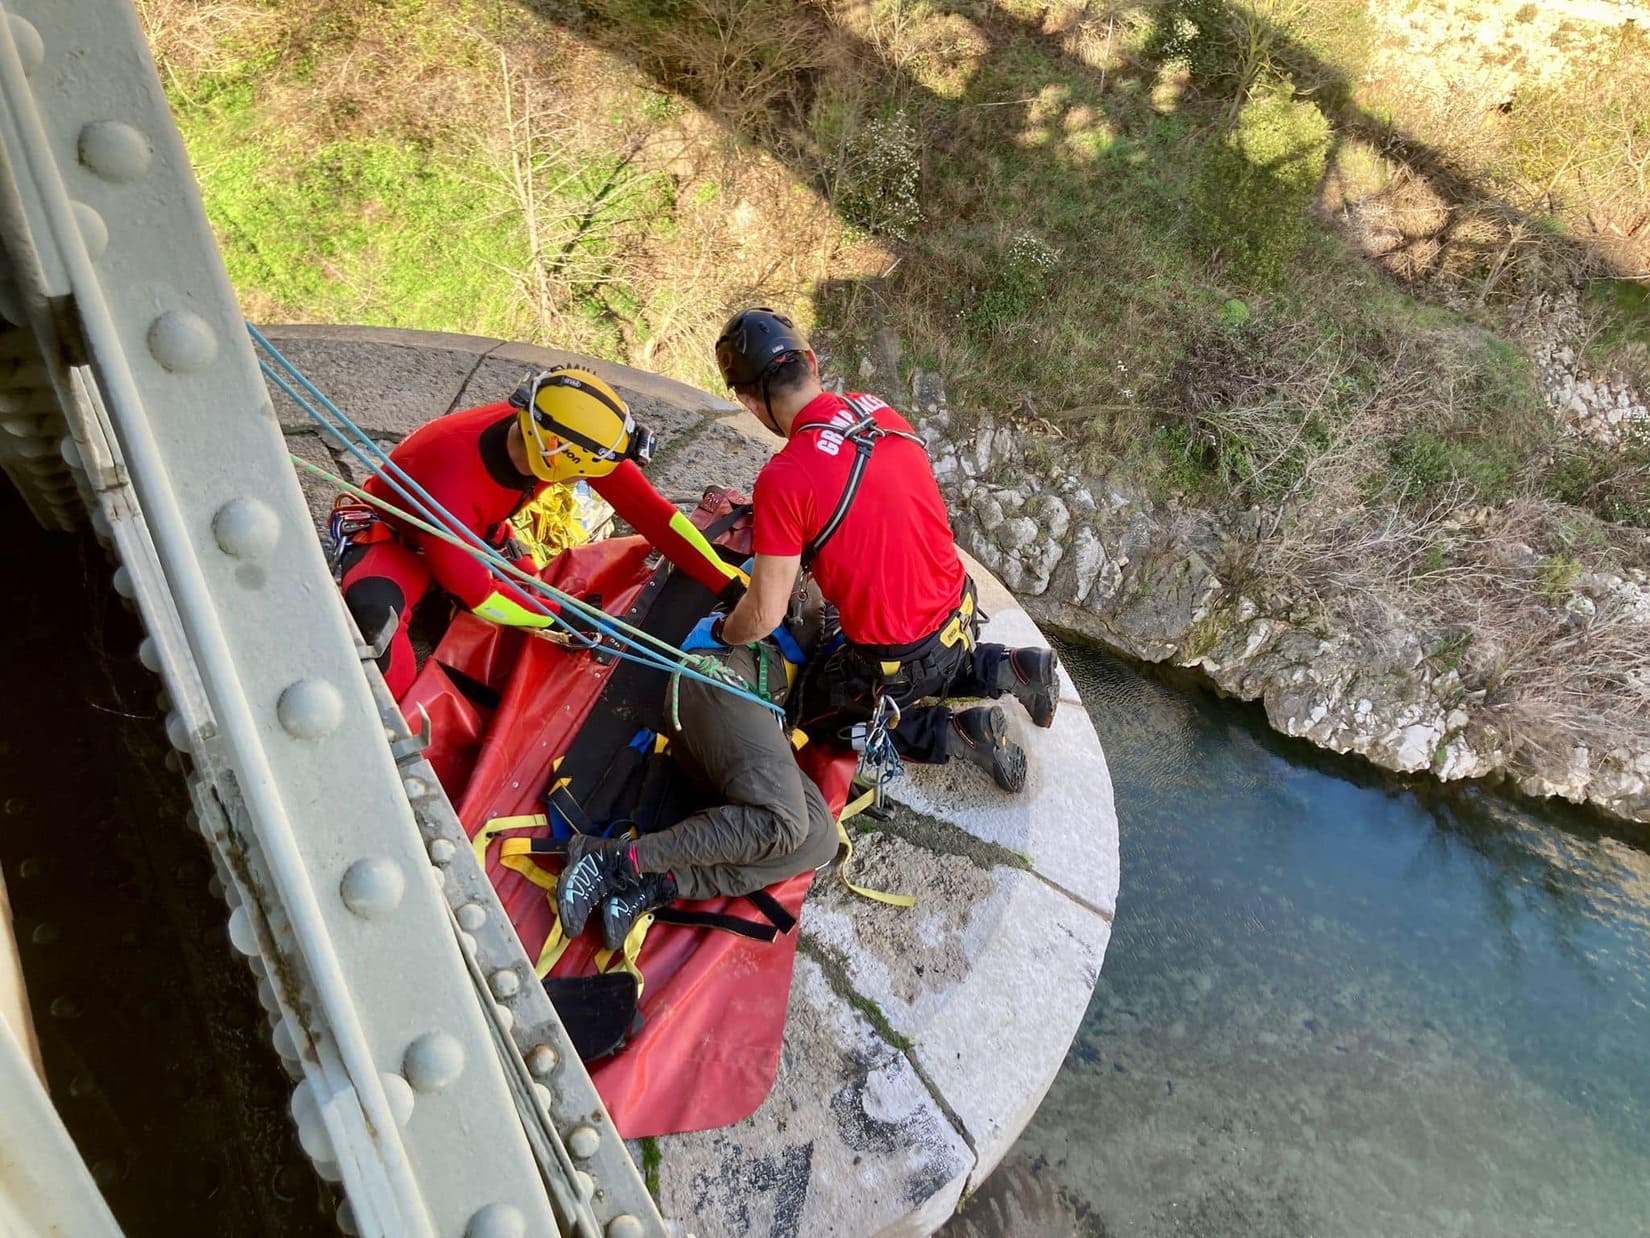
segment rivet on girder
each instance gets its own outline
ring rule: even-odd
[[[588,1201],[594,1197],[595,1183],[592,1175],[583,1170],[576,1170],[574,1176],[581,1198]]]
[[[301,1060],[289,1026],[284,1017],[274,1025],[272,1032],[272,1044],[279,1055],[283,1058],[295,1063]]]
[[[458,935],[461,948],[469,956],[475,956],[478,950],[478,944],[476,940],[470,933],[461,931]]]
[[[16,47],[16,58],[23,62],[23,76],[27,76],[46,63],[46,42],[40,38],[40,32],[29,22],[12,12],[12,40]]]
[[[399,1074],[385,1072],[380,1075],[381,1084],[393,1115],[398,1126],[405,1126],[412,1116],[415,1104],[415,1094],[408,1081]]]
[[[149,636],[140,641],[137,652],[140,663],[148,670],[158,674],[162,669],[162,665],[159,647],[156,641]]]
[[[553,1107],[555,1098],[549,1088],[542,1084],[536,1084],[532,1086],[539,1105],[548,1113]]]
[[[243,955],[250,957],[257,955],[259,947],[256,933],[249,909],[243,904],[233,910],[228,919],[228,929],[231,942],[235,949]]]
[[[10,33],[18,54],[25,76],[32,74],[44,62],[44,46],[42,38],[32,23],[13,13],[9,18]]]
[[[512,969],[501,969],[493,973],[489,978],[489,986],[494,996],[500,999],[506,999],[515,995],[520,990],[520,976]]]
[[[582,1125],[573,1129],[568,1135],[568,1148],[572,1155],[581,1160],[591,1158],[599,1149],[601,1140],[598,1132],[590,1125]]]
[[[641,1221],[632,1215],[628,1214],[620,1214],[612,1219],[609,1223],[606,1230],[606,1238],[641,1238],[645,1231]]]
[[[340,1232],[348,1238],[356,1238],[360,1232],[355,1220],[353,1212],[348,1199],[338,1205],[335,1216],[337,1226]]]
[[[257,499],[237,498],[224,503],[213,516],[212,529],[215,541],[226,554],[243,559],[261,559],[275,546],[280,534],[280,522],[274,511],[266,504]]]
[[[423,779],[415,776],[408,776],[403,779],[403,790],[409,799],[416,800],[426,797],[430,792],[429,784]]]
[[[335,1161],[333,1145],[324,1123],[319,1103],[310,1080],[307,1077],[294,1088],[289,1108],[297,1127],[301,1145],[319,1169],[321,1163]]]
[[[440,1091],[454,1082],[462,1072],[464,1065],[464,1048],[454,1036],[444,1032],[429,1032],[415,1039],[406,1049],[403,1060],[403,1073],[408,1083],[417,1091],[426,1093]]]
[[[149,139],[135,127],[120,121],[102,120],[89,123],[80,130],[78,142],[78,156],[82,164],[104,179],[118,183],[135,181],[145,174],[152,159],[153,147]]]
[[[173,711],[167,714],[165,718],[165,728],[168,739],[174,748],[181,752],[188,752],[191,748],[190,735],[188,727],[180,713]]]
[[[436,838],[428,844],[428,853],[432,862],[438,864],[446,864],[452,861],[457,852],[455,845],[449,840],[445,838]]]
[[[88,257],[94,262],[98,260],[107,248],[108,240],[108,228],[101,215],[94,208],[83,202],[76,201],[71,203],[71,208],[77,223]]]
[[[131,572],[125,565],[120,565],[113,574],[113,586],[117,594],[129,600],[135,596],[135,586]]]
[[[535,1076],[544,1077],[553,1073],[559,1065],[559,1054],[552,1046],[541,1044],[532,1048],[526,1055],[526,1062],[530,1070]]]
[[[203,318],[189,310],[168,310],[153,320],[147,334],[147,345],[152,356],[166,369],[175,373],[192,373],[204,369],[214,360],[218,345],[215,331]]]
[[[465,1238],[523,1238],[527,1231],[526,1218],[518,1208],[508,1203],[493,1203],[479,1210],[470,1219],[465,1231]]]
[[[471,902],[464,904],[457,909],[456,914],[459,925],[464,929],[472,932],[480,928],[486,923],[487,915],[485,908],[478,903]]]
[[[290,735],[300,739],[319,739],[334,730],[343,719],[344,704],[338,689],[324,680],[302,680],[288,686],[280,695],[276,708],[280,724]]]
[[[433,883],[437,889],[444,889],[446,882],[446,873],[444,869],[432,865],[429,869]]]
[[[80,472],[84,472],[83,460],[78,445],[71,435],[64,435],[59,443],[59,454],[66,466],[72,470]]]
[[[504,1005],[495,1003],[493,1010],[495,1018],[501,1030],[507,1032],[511,1029],[514,1023],[515,1017],[512,1011]]]
[[[378,919],[388,915],[398,907],[405,891],[405,879],[402,870],[394,861],[381,857],[370,857],[356,861],[345,873],[340,883],[340,896],[351,912],[364,919]]]
[[[31,941],[37,945],[52,945],[60,939],[61,931],[55,924],[44,922],[35,926],[30,935]]]

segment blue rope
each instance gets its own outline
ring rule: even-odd
[[[639,633],[669,655],[649,649],[619,630],[607,613],[518,569],[450,513],[399,466],[249,322],[247,328],[253,340],[355,437],[354,441],[326,419],[294,386],[260,357],[260,369],[318,425],[375,474],[381,477],[423,518],[469,543],[464,548],[487,569],[495,581],[521,584],[584,616],[599,632],[616,642],[617,647],[601,646],[620,659],[703,682],[760,705],[782,717],[783,709],[743,688],[698,671],[682,651],[645,633]],[[571,634],[586,649],[597,649],[599,641],[591,640],[561,616],[540,604],[540,612]]]

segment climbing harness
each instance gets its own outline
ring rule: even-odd
[[[807,422],[793,427],[792,435],[809,429],[835,435],[854,446],[855,453],[843,491],[831,515],[821,529],[804,548],[801,558],[802,568],[806,573],[818,555],[839,530],[861,487],[863,476],[876,443],[887,437],[903,438],[926,450],[926,444],[915,434],[881,426],[870,413],[849,404],[861,417],[847,427],[840,427],[828,422]]]

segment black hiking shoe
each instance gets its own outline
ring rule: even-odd
[[[630,888],[609,896],[602,904],[604,943],[607,949],[614,951],[621,950],[632,928],[645,913],[669,903],[677,897],[678,888],[674,877],[670,873],[658,874],[642,874],[636,884]]]
[[[565,933],[571,940],[582,932],[591,914],[602,900],[612,894],[635,886],[641,878],[631,859],[631,842],[625,839],[610,839],[576,833],[569,840],[567,862],[557,883],[557,912]]]
[[[1008,737],[1006,716],[1000,706],[991,705],[978,707],[953,715],[948,740],[948,753],[954,759],[967,759],[989,773],[1000,788],[1009,793],[1023,790],[1026,771],[1026,757],[1024,751]]]
[[[1036,727],[1046,728],[1052,725],[1058,700],[1058,657],[1051,649],[1041,648],[1012,648],[996,673],[998,691],[1010,693],[1023,704]]]

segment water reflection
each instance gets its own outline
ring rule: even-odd
[[[1065,1069],[1017,1150],[1017,1159],[1048,1167],[1074,1201],[1083,1229],[1110,1234],[1650,1234],[1650,862],[1644,834],[1561,808],[1510,802],[1482,792],[1410,785],[1272,733],[1254,711],[1151,679],[1087,650],[1064,649],[1107,750],[1123,829],[1124,888],[1104,975]]]

